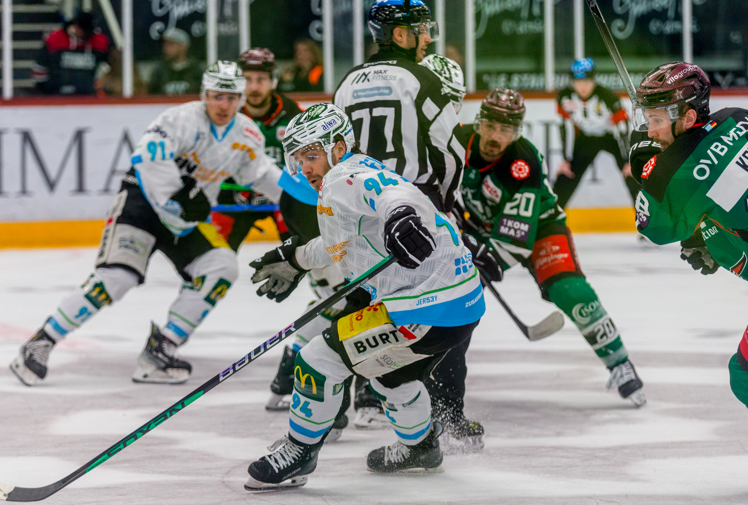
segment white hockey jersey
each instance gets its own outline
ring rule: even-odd
[[[483,291],[476,268],[472,265],[472,255],[462,242],[460,234],[444,214],[438,212],[427,196],[383,164],[369,157],[348,153],[323,179],[318,201],[318,219],[322,235],[297,250],[296,259],[303,268],[321,267],[334,263],[348,279],[356,278],[381,261],[387,254],[384,245],[384,225],[390,212],[404,204],[413,207],[436,242],[436,250],[416,269],[406,269],[395,263],[363,286],[372,295],[372,302],[383,301],[395,325],[416,324],[450,327],[476,322],[485,312]]]
[[[190,232],[198,223],[186,222],[179,217],[181,206],[169,198],[183,186],[181,177],[187,175],[195,179],[213,206],[216,205],[221,183],[230,176],[242,185],[252,185],[259,192],[278,202],[282,190],[278,184],[282,172],[264,152],[265,139],[253,121],[239,112],[226,127],[216,127],[209,119],[202,101],[194,101],[167,109],[151,123],[136,147],[131,159],[140,186],[145,196],[164,224],[177,236],[182,236]]]

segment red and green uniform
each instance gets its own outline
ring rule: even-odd
[[[686,240],[696,233],[701,233],[711,256],[718,264],[744,279],[748,280],[748,184],[748,109],[728,108],[710,115],[707,123],[699,123],[682,134],[663,152],[643,163],[633,163],[632,172],[641,177],[642,188],[636,199],[637,230],[658,245]],[[748,405],[748,329],[743,337],[737,354],[732,357],[729,365],[732,390],[741,402]],[[647,133],[633,132],[632,142],[637,143],[647,139]]]
[[[467,150],[461,192],[471,222],[481,229],[480,233],[466,229],[498,252],[504,261],[504,270],[519,262],[531,272],[540,288],[543,298],[554,303],[572,320],[604,364],[611,369],[628,359],[628,355],[615,325],[581,271],[571,235],[565,223],[565,214],[559,206],[542,167],[543,157],[529,140],[521,137],[510,145],[499,160],[489,163],[482,158],[479,151],[480,136],[474,130],[472,125],[462,125],[457,132],[457,137]]]

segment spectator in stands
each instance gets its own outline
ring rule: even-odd
[[[122,55],[120,50],[114,48],[110,51],[107,63],[108,69],[99,79],[95,84],[98,97],[111,96],[123,96],[123,88]],[[147,88],[136,67],[133,66],[133,95],[143,95],[147,93]]]
[[[302,39],[295,42],[294,47],[294,61],[293,65],[287,66],[282,70],[279,87],[281,91],[290,92],[324,91],[322,52],[317,43],[310,39]]]
[[[54,95],[58,94],[71,95],[91,95],[96,93],[94,85],[96,70],[100,63],[106,61],[109,49],[109,38],[94,27],[94,19],[90,13],[80,12],[75,18],[65,24],[63,28],[52,32],[47,38],[32,69],[32,75],[36,82],[36,88],[40,93]]]
[[[148,94],[182,95],[189,94],[199,94],[203,70],[203,65],[189,56],[190,38],[186,32],[178,28],[172,28],[164,31],[161,37],[162,41],[163,61],[153,72],[148,88]]]

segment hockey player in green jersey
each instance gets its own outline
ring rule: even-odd
[[[748,190],[748,109],[728,108],[709,114],[710,80],[701,68],[692,64],[677,62],[659,66],[647,74],[637,90],[632,138],[632,174],[643,184],[636,201],[637,230],[657,245],[681,241],[681,257],[704,275],[713,273],[721,266],[748,281],[748,218],[746,194]],[[736,355],[732,356],[729,365],[731,388],[736,397],[748,407],[748,330],[745,331]]]
[[[497,87],[484,99],[474,124],[459,126],[456,136],[466,149],[465,168],[461,189],[463,201],[469,214],[465,230],[485,245],[494,249],[501,256],[503,271],[519,262],[533,274],[544,299],[553,302],[573,321],[600,359],[611,372],[607,388],[617,387],[621,397],[630,399],[637,407],[645,403],[642,384],[630,360],[617,328],[581,271],[570,231],[566,226],[564,212],[557,204],[557,197],[552,191],[542,167],[543,158],[532,143],[520,134],[525,112],[524,98],[517,91]]]

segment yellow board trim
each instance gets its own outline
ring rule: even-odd
[[[59,221],[57,222],[10,222],[0,223],[0,248],[37,248],[60,247],[98,247],[105,221]],[[573,233],[600,232],[635,232],[635,213],[633,208],[572,208],[566,210],[568,225]],[[253,227],[246,241],[279,241],[279,235],[272,218],[269,217],[255,224],[264,231],[264,235]]]

